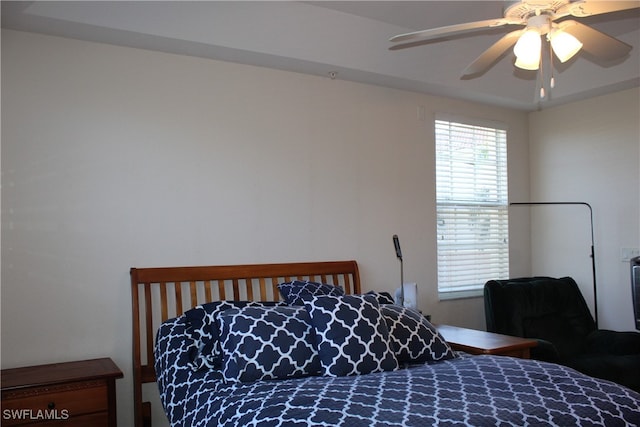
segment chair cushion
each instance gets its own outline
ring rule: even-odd
[[[592,354],[584,354],[567,361],[566,365],[590,376],[608,380],[618,383],[634,390],[640,393],[640,354],[615,355],[611,354]]]
[[[602,329],[592,332],[587,338],[587,347],[585,352],[590,353],[600,353],[621,355],[636,354],[640,354],[640,333],[627,331],[615,331]],[[639,369],[640,372],[640,364]]]

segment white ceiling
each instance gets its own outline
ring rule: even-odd
[[[326,76],[335,71],[338,79],[357,81],[481,102],[488,104],[530,111],[640,85],[640,8],[580,19],[580,21],[632,45],[633,49],[627,57],[614,63],[599,63],[582,52],[567,63],[555,67],[556,86],[546,100],[540,101],[537,96],[537,73],[518,70],[513,65],[513,55],[510,51],[487,72],[476,79],[461,80],[460,75],[467,65],[509,30],[494,30],[391,52],[388,39],[396,34],[454,24],[502,17],[503,9],[513,2],[495,1],[195,1],[120,1],[108,2],[82,1],[60,2],[51,1],[19,2],[2,1],[2,27],[187,55],[191,55]]]

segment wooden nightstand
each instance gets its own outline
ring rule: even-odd
[[[6,426],[63,426],[67,427],[92,426],[115,427],[117,423],[116,412],[116,399],[115,380],[124,375],[110,358],[88,360],[1,370],[1,389],[2,408],[1,425]]]
[[[463,351],[472,354],[485,354],[509,356],[524,358],[530,358],[530,348],[537,346],[536,340],[510,336],[447,325],[434,325],[444,338],[451,346],[455,350]]]

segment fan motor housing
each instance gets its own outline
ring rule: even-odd
[[[512,2],[513,4],[507,7],[504,12],[504,17],[508,19],[521,20],[526,22],[531,17],[543,14],[552,15],[562,7],[570,3],[570,0],[524,0]]]

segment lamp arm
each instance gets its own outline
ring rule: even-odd
[[[401,295],[400,297],[402,306],[404,307],[404,290],[403,267],[403,258],[401,249],[398,236],[393,234],[393,242],[397,257],[400,262],[400,285]]]

